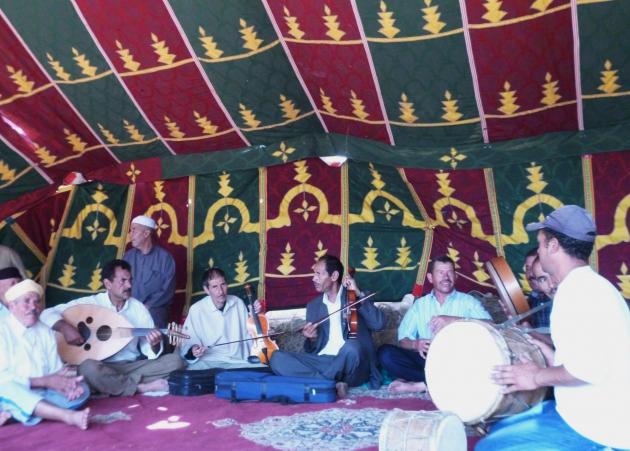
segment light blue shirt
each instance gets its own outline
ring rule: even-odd
[[[432,333],[428,323],[433,317],[442,315],[453,316],[470,319],[481,319],[488,320],[492,318],[477,299],[470,295],[454,290],[446,299],[443,304],[439,303],[433,291],[425,296],[415,300],[413,304],[404,317],[398,329],[398,340],[406,338],[414,340],[419,339],[432,339]]]
[[[0,321],[4,320],[10,313],[8,309],[0,302]]]

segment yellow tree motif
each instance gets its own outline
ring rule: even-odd
[[[382,11],[378,13],[379,18],[378,22],[380,23],[381,27],[378,32],[390,39],[396,36],[401,30],[394,26],[396,21],[393,16],[395,13],[387,11],[387,5],[384,1],[380,1],[380,11]]]
[[[617,75],[618,70],[612,70],[612,64],[610,60],[606,60],[604,64],[605,71],[601,71],[602,77],[599,79],[602,81],[602,85],[598,86],[598,90],[609,94],[616,92],[621,86],[616,82],[620,79]]]
[[[254,26],[248,26],[245,20],[241,18],[239,21],[241,28],[239,31],[245,44],[242,46],[246,49],[253,51],[257,50],[263,42],[263,40],[257,38],[257,33],[255,30]]]
[[[521,107],[515,101],[519,98],[515,95],[517,90],[511,90],[511,85],[507,80],[504,85],[504,91],[500,93],[500,102],[502,106],[497,109],[506,115],[511,115],[517,111]]]
[[[537,166],[535,162],[531,162],[531,167],[527,168],[527,172],[531,175],[526,176],[531,183],[527,185],[527,189],[528,189],[536,194],[540,194],[545,188],[548,184],[543,180],[544,176],[542,170],[542,166],[538,165]]]
[[[218,192],[225,198],[229,197],[229,196],[233,191],[233,190],[230,185],[230,174],[229,174],[224,171],[223,171],[221,175],[219,177],[219,188]]]
[[[403,92],[401,95],[401,101],[399,101],[399,109],[402,114],[398,117],[402,120],[407,123],[414,123],[418,118],[413,114],[415,113],[414,104],[410,102],[406,94]]]
[[[324,90],[320,88],[320,98],[321,98],[324,110],[331,114],[335,114],[337,111],[333,106],[330,97],[329,97],[325,94]]]
[[[34,144],[36,148],[35,152],[38,157],[39,157],[41,162],[45,165],[50,165],[54,163],[57,159],[56,156],[52,155],[49,150],[45,147],[40,146],[36,143],[32,143]]]
[[[3,182],[11,181],[15,179],[16,172],[15,169],[11,169],[7,163],[6,163],[2,160],[0,160],[0,180],[5,181]]]
[[[280,142],[280,148],[271,154],[275,157],[277,158],[281,158],[285,164],[288,160],[289,155],[290,155],[295,152],[296,149],[292,147],[288,146],[286,146],[284,142]]]
[[[136,142],[142,142],[144,139],[144,135],[140,133],[137,127],[129,122],[125,119],[123,122],[125,130],[127,131],[130,136],[131,139]]]
[[[486,20],[491,23],[495,23],[500,22],[507,13],[501,10],[502,2],[501,0],[489,0],[483,5],[488,12],[482,16]]]
[[[369,236],[367,241],[367,245],[364,249],[364,254],[365,259],[361,261],[362,265],[366,268],[370,270],[377,268],[381,264],[377,261],[378,253],[377,248],[373,247],[373,240],[371,236]]]
[[[481,282],[481,283],[485,282],[490,278],[489,274],[485,271],[484,263],[479,260],[479,254],[475,250],[474,255],[473,265],[477,268],[473,273],[473,274],[477,281]]]
[[[300,113],[300,110],[296,108],[292,100],[287,99],[284,95],[280,95],[280,102],[281,100],[280,106],[283,112],[283,117],[287,119],[294,119],[298,117]]]
[[[556,104],[562,97],[558,94],[558,81],[553,81],[551,74],[547,71],[545,78],[546,83],[543,84],[543,92],[542,90],[543,97],[541,100],[542,104],[549,106]]]
[[[372,180],[371,182],[372,186],[374,186],[377,191],[381,191],[386,185],[386,184],[382,179],[382,178],[381,174],[377,171],[372,163],[369,163],[368,167],[370,172],[372,176]]]
[[[68,287],[75,284],[73,277],[76,271],[76,267],[73,265],[74,259],[72,255],[71,255],[68,260],[66,264],[64,264],[64,268],[62,272],[62,277],[58,278],[58,280],[63,287]]]
[[[91,276],[91,280],[88,286],[91,290],[95,292],[100,290],[103,285],[102,284],[102,269],[100,266],[100,262],[98,262],[96,267]]]
[[[218,44],[214,42],[213,36],[207,36],[204,27],[199,26],[198,30],[200,35],[199,40],[201,41],[202,45],[206,51],[205,54],[207,56],[211,59],[218,59],[225,53],[218,48]]]
[[[445,101],[442,101],[443,106],[442,110],[446,113],[441,117],[449,122],[455,122],[460,119],[463,115],[458,112],[457,100],[452,98],[451,93],[447,90],[445,93]]]
[[[553,1],[554,0],[536,0],[531,6],[531,8],[540,11],[538,12],[543,12],[547,10],[549,6]]]
[[[316,262],[320,258],[327,254],[328,250],[327,248],[324,248],[323,244],[320,239],[317,244],[317,250],[315,251],[315,255],[314,259]]]
[[[164,116],[165,124],[169,131],[169,134],[171,137],[179,139],[184,137],[186,135],[179,128],[178,124],[170,119],[168,116]]]
[[[18,87],[17,91],[19,92],[28,94],[28,93],[32,92],[35,83],[29,80],[25,74],[21,70],[17,70],[11,66],[7,64],[7,71],[9,72],[10,76],[14,83]]]
[[[118,49],[116,52],[120,57],[124,64],[122,66],[132,72],[134,72],[138,70],[140,66],[140,63],[134,60],[134,58],[129,49],[124,48],[120,41],[116,40],[115,43]]]
[[[160,41],[158,37],[153,33],[151,33],[151,38],[154,43],[150,45],[154,48],[154,53],[158,54],[158,62],[165,65],[169,65],[173,63],[176,57],[176,54],[169,53],[170,49],[166,44],[165,40]]]
[[[350,100],[353,107],[352,113],[360,119],[365,119],[370,115],[365,110],[365,106],[363,105],[363,101],[357,97],[356,93],[351,89],[351,98]]]
[[[288,242],[285,247],[285,252],[281,253],[281,265],[276,268],[280,273],[284,275],[288,275],[296,269],[292,265],[294,258],[295,253],[291,252],[291,247]]]
[[[243,120],[249,127],[254,129],[258,127],[262,123],[257,120],[255,115],[252,110],[248,109],[246,106],[239,102],[239,111]]]
[[[238,260],[235,264],[236,275],[235,280],[240,283],[244,283],[250,275],[247,271],[248,267],[247,262],[244,258],[242,250],[239,254]]]
[[[456,191],[450,185],[449,173],[444,173],[441,169],[436,175],[437,181],[439,187],[437,191],[445,197],[450,197]]]
[[[77,134],[71,132],[68,129],[64,128],[63,131],[66,136],[66,141],[72,146],[72,150],[79,153],[84,152],[88,144],[82,140]]]
[[[55,60],[50,53],[45,53],[49,64],[54,71],[58,79],[66,81],[70,80],[71,76],[69,73],[67,73],[59,61]]]
[[[112,132],[107,129],[102,125],[99,123],[97,123],[98,128],[105,137],[108,143],[113,144],[119,144],[120,141],[114,136]]]
[[[297,39],[301,39],[305,33],[301,31],[300,26],[298,22],[296,17],[290,15],[290,12],[286,6],[283,8],[284,14],[284,18],[288,28],[289,28],[288,34],[292,36]]]
[[[422,28],[425,30],[433,34],[438,34],[446,25],[446,23],[440,21],[441,12],[439,14],[439,6],[431,6],[432,0],[424,0],[426,7],[422,9],[424,14],[423,18],[428,23]]]
[[[214,135],[218,130],[218,126],[213,125],[211,121],[205,116],[201,116],[197,111],[192,111],[195,118],[195,121],[201,129],[203,134],[208,135]]]
[[[89,60],[84,54],[79,53],[76,48],[72,47],[72,53],[75,55],[73,59],[81,69],[81,73],[89,77],[95,76],[97,72],[97,66],[92,66]]]
[[[630,276],[628,273],[628,268],[625,262],[623,262],[620,268],[621,274],[616,275],[619,281],[618,286],[620,290],[623,297],[630,300]]]
[[[325,34],[330,37],[336,41],[340,41],[341,39],[346,33],[341,30],[339,22],[337,21],[338,15],[331,15],[331,9],[325,4],[324,9],[325,16],[324,14],[323,18],[325,22],[325,27],[329,29]]]
[[[411,263],[410,255],[411,253],[411,248],[408,246],[405,238],[401,236],[400,245],[397,249],[397,256],[396,263],[402,268],[407,268]]]
[[[447,256],[451,258],[451,260],[453,260],[455,269],[461,269],[461,266],[457,263],[460,259],[459,254],[460,254],[453,246],[452,242],[449,242],[449,244],[447,248]]]

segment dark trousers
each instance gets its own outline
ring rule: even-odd
[[[358,386],[368,381],[370,374],[369,359],[362,350],[358,340],[347,340],[336,356],[321,355],[280,351],[276,351],[271,355],[270,366],[275,374],[285,376],[316,377],[331,380],[345,382],[350,386]]]
[[[377,354],[379,362],[382,368],[386,370],[393,379],[403,379],[407,381],[416,381],[421,382],[425,381],[425,375],[424,371],[425,363],[425,359],[421,357],[418,351],[402,348],[398,346],[385,344],[379,347]]]

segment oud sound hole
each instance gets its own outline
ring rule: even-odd
[[[89,351],[91,349],[91,345],[89,343],[85,343],[83,347],[85,351]]]
[[[77,324],[77,328],[84,342],[88,341],[91,335],[91,331],[89,327],[87,326],[85,322],[81,321]],[[91,318],[87,318],[85,321],[89,323]]]
[[[87,317],[86,319],[86,323],[89,324],[90,324],[94,321],[92,317]]]
[[[106,341],[110,339],[112,335],[112,328],[109,326],[105,325],[98,327],[96,334],[98,340],[102,341]]]

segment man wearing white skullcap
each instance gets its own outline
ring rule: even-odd
[[[27,278],[9,288],[4,296],[11,314],[0,325],[0,407],[4,414],[0,419],[0,423],[6,421],[7,413],[15,419],[25,424],[32,425],[46,419],[64,422],[82,429],[87,429],[89,418],[89,408],[79,411],[74,411],[85,403],[90,393],[86,384],[82,382],[83,377],[77,377],[75,371],[63,366],[58,354],[54,334],[46,325],[39,321],[43,291],[40,285]]]
[[[154,242],[154,233],[157,228],[156,222],[150,217],[142,215],[134,218],[131,224],[129,235],[132,248],[125,253],[123,259],[131,265],[133,279],[132,296],[140,301],[148,308],[157,328],[163,328],[167,325],[170,306],[175,290],[175,263],[173,258],[165,249]]]

